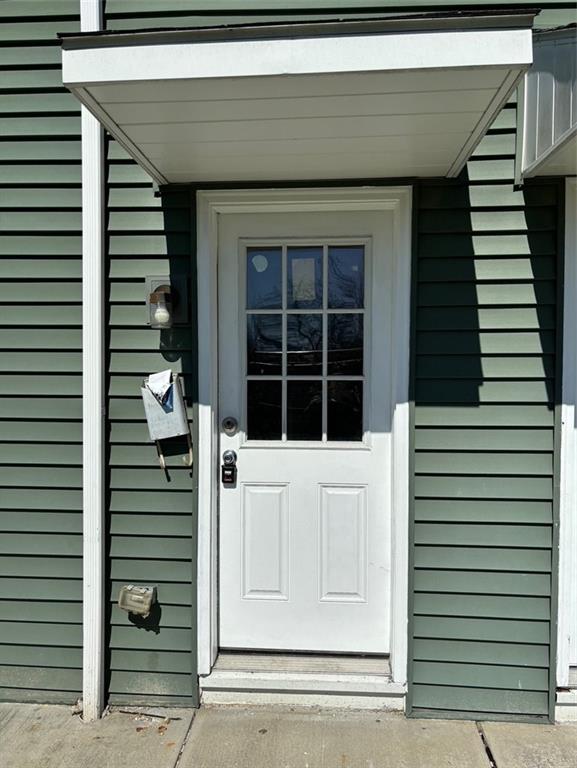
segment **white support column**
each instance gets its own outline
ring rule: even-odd
[[[104,429],[105,425],[104,346],[104,139],[102,126],[83,105],[81,115],[82,143],[82,298],[83,324],[83,618],[83,720],[92,722],[101,716],[104,706],[104,628],[105,608],[104,563],[105,508],[104,503]],[[80,0],[81,32],[102,30],[102,0]]]
[[[560,502],[558,631],[557,640],[557,687],[567,687],[569,682],[569,666],[577,664],[577,179],[569,177],[566,182],[564,299],[562,391],[562,402]]]

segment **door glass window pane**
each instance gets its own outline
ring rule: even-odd
[[[365,367],[364,355],[366,258],[364,244],[342,245],[319,241],[308,243],[303,239],[299,244],[286,242],[262,247],[252,246],[246,248],[246,303],[244,307],[246,328],[246,366],[244,372],[247,396],[247,416],[246,435],[249,440],[309,441],[361,441],[363,437],[363,406]]]
[[[287,440],[322,440],[322,381],[298,381],[292,380],[287,383]]]
[[[263,248],[249,247],[247,251],[247,283],[246,287],[247,297],[247,309],[280,309],[282,305],[282,249],[278,247],[267,247]]]
[[[328,308],[363,308],[364,304],[364,246],[330,246],[328,250]]]
[[[247,438],[253,440],[280,440],[282,436],[282,381],[250,380],[247,384]]]
[[[282,375],[282,314],[248,314],[247,319],[247,374],[252,375]]]
[[[361,441],[363,436],[363,381],[329,381],[327,387],[327,437],[329,441]]]
[[[287,308],[313,309],[322,307],[322,261],[323,251],[322,247],[313,246],[309,247],[295,246],[287,248]]]
[[[287,375],[322,375],[322,315],[300,314],[287,315]]]
[[[354,313],[345,314],[328,314],[328,375],[363,375],[363,315]]]

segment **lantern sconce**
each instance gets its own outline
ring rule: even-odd
[[[160,276],[160,277],[146,277],[146,297],[147,323],[150,328],[164,330],[180,324],[186,324],[188,320],[187,281],[185,277],[178,277]]]

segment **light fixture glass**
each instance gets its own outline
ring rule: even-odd
[[[153,314],[154,322],[160,326],[167,327],[171,325],[171,314],[163,297],[159,301]]]
[[[161,329],[166,329],[172,327],[173,321],[173,303],[175,299],[171,285],[167,283],[156,284],[153,291],[148,295],[149,323],[152,328]]]

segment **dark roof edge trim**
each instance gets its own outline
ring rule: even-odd
[[[134,45],[171,44],[201,42],[329,36],[414,32],[514,28],[531,28],[539,9],[509,9],[485,11],[461,11],[415,14],[382,18],[318,22],[276,23],[225,25],[216,27],[121,31],[108,31],[81,33],[59,33],[62,47],[67,50],[100,47],[110,47]]]
[[[577,39],[577,24],[575,23],[548,29],[535,30],[535,36],[536,42],[543,38],[552,39],[558,38],[561,39],[566,39],[570,41]]]

